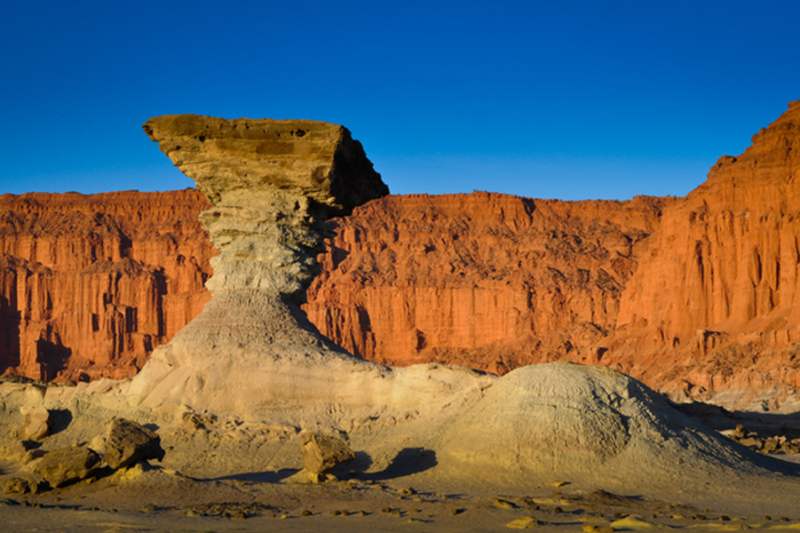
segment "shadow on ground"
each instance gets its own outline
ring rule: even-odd
[[[432,449],[418,448],[405,448],[396,455],[385,469],[379,472],[366,472],[373,464],[372,458],[365,452],[355,452],[356,457],[352,462],[335,467],[332,472],[338,479],[342,480],[354,477],[364,481],[384,481],[407,476],[428,470],[437,465],[436,453]],[[212,479],[215,481],[232,480],[267,483],[278,483],[298,473],[301,470],[288,468],[275,471],[270,471],[235,474]]]
[[[434,467],[438,464],[435,451],[419,447],[410,447],[402,450],[395,456],[387,467],[382,471],[369,473],[360,471],[358,476],[360,479],[376,481],[383,481],[415,474],[428,470]]]

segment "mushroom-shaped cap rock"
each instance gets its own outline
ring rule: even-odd
[[[349,214],[353,208],[375,198],[388,194],[388,189],[365,154],[362,146],[345,127],[324,122],[307,120],[239,119],[232,120],[189,114],[160,116],[149,119],[142,128],[180,170],[192,179],[213,205],[217,205],[225,193],[240,190],[254,191],[276,189],[307,197],[326,207],[329,216]]]

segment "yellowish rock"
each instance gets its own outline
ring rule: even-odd
[[[534,517],[530,516],[526,516],[521,518],[514,520],[506,524],[507,527],[515,529],[530,529],[535,528],[541,525],[540,521]]]

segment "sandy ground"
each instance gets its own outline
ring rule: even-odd
[[[558,480],[528,493],[485,493],[472,487],[467,491],[439,491],[419,484],[417,475],[377,480],[375,475],[353,471],[337,471],[342,480],[320,484],[296,483],[297,469],[206,479],[189,478],[162,466],[137,466],[129,471],[38,494],[5,498],[0,505],[1,530],[5,532],[39,531],[43,532],[204,531],[428,531],[432,532],[507,531],[518,520],[534,517],[533,527],[541,531],[584,531],[608,525],[618,531],[669,529],[703,531],[756,529],[775,530],[800,530],[800,483],[794,482],[787,491],[786,479],[752,485],[753,500],[724,499],[724,489],[709,491],[709,498],[686,497],[683,487],[675,487],[674,499],[654,499],[638,494],[614,494],[600,489],[586,490]],[[18,468],[5,464],[6,476]]]
[[[6,495],[0,502],[0,532],[249,531],[418,531],[423,532],[508,531],[515,525],[534,527],[540,531],[735,530],[800,530],[800,455],[757,455],[730,440],[731,449],[715,447],[671,450],[667,439],[656,454],[630,455],[633,464],[623,464],[617,459],[599,460],[588,453],[581,466],[567,465],[558,472],[576,471],[575,478],[512,471],[502,460],[511,450],[497,450],[470,471],[455,471],[460,464],[447,461],[447,424],[436,426],[423,416],[404,420],[379,418],[352,430],[347,436],[357,459],[333,472],[339,480],[313,485],[301,474],[300,434],[221,418],[203,431],[181,423],[157,428],[167,454],[163,463],[141,464],[120,472],[100,471],[93,477],[70,486],[33,495]],[[795,415],[728,413],[712,408],[693,409],[693,420],[672,417],[665,420],[682,423],[685,430],[699,435],[743,422],[754,428],[759,420],[767,436],[795,429]],[[110,414],[99,408],[72,402],[75,419],[53,410],[57,422],[41,447],[50,450],[91,440],[103,432]],[[0,465],[0,478],[31,471],[33,463],[23,466],[8,462]],[[9,398],[4,430],[18,427],[22,419]],[[487,419],[482,419],[485,438],[494,443],[505,442]],[[462,410],[446,415],[463,422]],[[553,445],[567,448],[569,439],[561,438]],[[631,440],[628,448],[649,443]],[[529,426],[536,420],[523,416]],[[685,433],[674,433],[673,441]]]

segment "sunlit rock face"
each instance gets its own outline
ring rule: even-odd
[[[198,313],[210,297],[203,285],[211,273],[209,258],[215,253],[196,216],[209,202],[194,188],[181,191],[150,193],[130,191],[91,195],[34,193],[19,195],[0,195],[0,372],[50,381],[86,381],[103,377],[124,378],[137,374],[156,346],[166,343]]]
[[[661,389],[674,389],[687,384],[690,393],[706,390],[729,391],[715,399],[729,403],[750,397],[750,401],[763,401],[765,392],[780,390],[777,400],[796,389],[800,381],[796,360],[800,334],[800,118],[800,101],[789,104],[789,109],[774,122],[752,137],[752,145],[737,157],[723,156],[710,170],[707,181],[662,213],[661,223],[643,251],[638,270],[628,284],[621,300],[617,327],[622,334],[609,346],[618,361],[630,360],[622,369],[634,368],[633,353],[650,368],[639,367],[633,374],[660,375]]]

